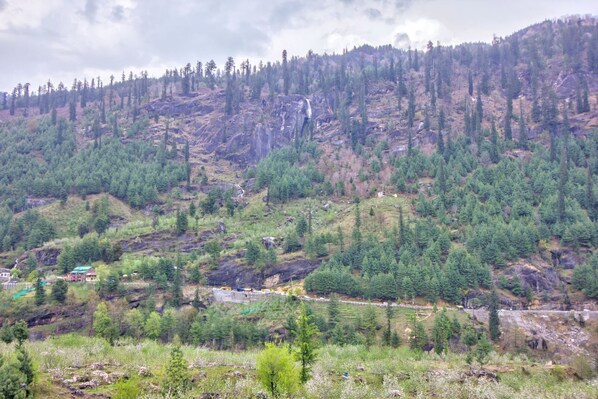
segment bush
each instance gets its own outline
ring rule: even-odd
[[[261,251],[260,247],[256,244],[250,241],[246,242],[246,251],[245,258],[248,264],[251,265],[255,265],[261,258]]]
[[[256,369],[258,379],[265,389],[275,398],[277,398],[284,394],[291,394],[296,391],[299,385],[299,374],[292,355],[287,347],[283,346],[279,347],[269,343],[263,351],[258,355]]]
[[[573,371],[577,377],[583,380],[588,380],[592,378],[594,374],[592,367],[589,360],[583,356],[579,355],[572,358],[571,367]]]
[[[115,392],[113,398],[116,399],[135,399],[139,397],[141,393],[141,389],[140,389],[138,380],[133,378],[126,380],[122,379],[118,381],[115,385]]]

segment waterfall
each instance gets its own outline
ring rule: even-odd
[[[312,115],[312,110],[310,102],[310,100],[306,98],[305,101],[306,99],[307,106],[306,111],[306,115],[308,119],[311,119]]]

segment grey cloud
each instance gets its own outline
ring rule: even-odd
[[[82,13],[90,22],[95,22],[97,14],[98,8],[97,0],[86,0],[86,2],[83,10]]]
[[[381,19],[382,14],[379,9],[373,8],[368,8],[364,11],[367,17],[373,20]]]
[[[411,5],[412,4],[412,0],[394,0],[394,5],[396,9],[400,11],[404,11],[408,9]]]
[[[293,26],[292,19],[299,16],[301,11],[306,7],[306,3],[298,1],[289,1],[278,5],[274,8],[268,19],[268,23],[272,28],[278,30],[287,27]]]
[[[395,35],[394,42],[394,47],[402,49],[409,47],[410,43],[411,43],[409,35],[406,33],[399,33]]]
[[[12,88],[19,82],[24,83],[31,80],[32,75],[45,77],[43,79],[51,78],[53,74],[62,69],[73,59],[61,51],[54,51],[51,57],[47,45],[42,38],[48,38],[42,32],[30,31],[20,31],[20,32],[8,34],[4,33],[0,34],[0,48],[11,56],[6,65],[0,66],[0,73],[14,78],[2,85],[2,90]],[[26,67],[24,65],[24,74],[17,77],[14,74],[15,64],[23,59],[27,59]]]
[[[221,64],[227,56],[278,59],[283,47],[294,55],[311,48],[316,52],[337,51],[345,40],[369,41],[373,46],[391,41],[397,47],[406,48],[420,38],[407,22],[417,21],[422,18],[436,21],[447,29],[432,40],[479,40],[490,37],[497,27],[488,23],[487,11],[493,7],[483,2],[472,2],[466,13],[460,10],[460,0],[438,0],[433,4],[428,0],[281,0],[257,1],[231,0],[143,0],[129,1],[99,0],[78,0],[75,8],[72,1],[44,2],[38,7],[40,16],[31,15],[22,24],[23,16],[6,0],[0,0],[0,54],[6,55],[0,64],[0,90],[11,88],[18,82],[28,81],[37,86],[36,79],[81,78],[86,70],[104,71],[107,75],[126,68],[135,71],[182,65],[187,62],[212,59]],[[516,24],[511,19],[501,19],[499,23],[509,29],[524,28],[526,21],[533,23],[550,16],[550,9],[543,0],[530,0],[530,10],[522,13]],[[562,2],[559,13],[596,13],[595,0],[578,0],[574,2]],[[481,15],[479,23],[461,35],[461,27],[468,23],[473,13]],[[505,0],[510,6],[521,0]],[[26,1],[14,0],[15,4],[30,4]],[[397,26],[406,23],[395,36]],[[326,32],[337,32],[332,36],[326,36]],[[506,3],[502,8],[509,9]]]
[[[246,21],[239,21],[232,27],[224,25],[228,8],[217,1],[212,4],[200,3],[193,6],[192,12],[180,14],[175,7],[164,7],[162,1],[151,0],[142,2],[141,8],[136,10],[140,24],[137,28],[148,47],[145,51],[150,51],[171,62],[181,63],[190,61],[190,57],[197,57],[201,56],[217,59],[223,59],[227,56],[241,53],[253,56],[263,56],[270,41],[269,35],[259,27],[251,24]]]
[[[111,12],[111,16],[114,21],[119,22],[123,21],[125,19],[125,15],[124,14],[125,10],[123,6],[121,5],[117,5],[113,7]]]

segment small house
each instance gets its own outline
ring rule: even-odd
[[[91,269],[86,273],[85,278],[86,282],[95,282],[97,278],[97,275],[93,268]]]
[[[78,266],[67,274],[66,280],[72,282],[91,282],[96,280],[97,276],[95,272],[91,266]]]
[[[0,282],[9,282],[11,279],[11,273],[9,269],[4,268],[0,268]]]

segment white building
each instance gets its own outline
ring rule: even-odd
[[[4,268],[0,268],[0,282],[7,282],[11,280],[11,274],[9,269]]]

